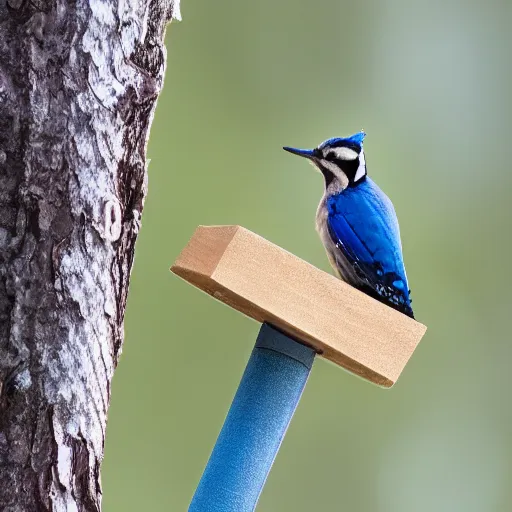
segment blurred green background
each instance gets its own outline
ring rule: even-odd
[[[334,0],[182,1],[183,23],[172,23],[167,32],[168,65],[164,91],[159,101],[150,139],[149,189],[137,251],[126,320],[126,343],[114,381],[103,474],[105,511],[185,511],[220,429],[260,326],[172,276],[168,269],[198,224],[241,224],[321,268],[330,270],[314,226],[314,214],[324,186],[321,176],[305,163],[281,150],[282,145],[312,146],[331,136],[346,136],[364,128],[368,135],[365,144],[369,173],[393,200],[400,220],[406,264],[417,318],[430,328],[395,387],[387,392],[360,380],[318,359],[261,498],[258,511],[500,512],[512,509],[512,408],[509,394],[512,356],[510,274],[511,237],[512,83],[512,3],[504,1],[382,1],[343,2]]]

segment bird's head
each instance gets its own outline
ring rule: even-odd
[[[313,164],[323,175],[325,179],[326,189],[332,184],[336,184],[342,190],[346,188],[355,186],[364,181],[367,174],[365,158],[363,147],[363,140],[366,134],[362,131],[347,138],[335,138],[329,139],[323,142],[317,147],[313,149],[299,149],[288,147],[284,147],[283,149],[293,154],[304,157],[310,160]]]

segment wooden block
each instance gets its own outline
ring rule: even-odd
[[[372,382],[390,388],[396,381],[426,330],[425,326],[368,296],[333,276],[320,270],[281,248],[240,226],[199,226],[173,266],[171,271],[219,300],[260,322],[267,322],[300,341],[315,348],[321,356]]]

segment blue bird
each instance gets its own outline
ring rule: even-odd
[[[284,147],[286,151],[309,159],[325,178],[325,192],[319,205],[316,216],[316,228],[324,245],[330,262],[336,274],[346,282],[387,305],[413,318],[409,288],[404,264],[398,223],[395,211],[391,201],[377,185],[368,177],[363,145],[364,131],[346,138],[334,138],[326,140],[314,149],[308,150]]]

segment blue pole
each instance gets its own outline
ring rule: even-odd
[[[188,512],[250,512],[254,510],[263,486],[300,398],[312,366],[315,354],[313,349],[300,344],[267,324],[263,324],[234,399],[190,506]]]

